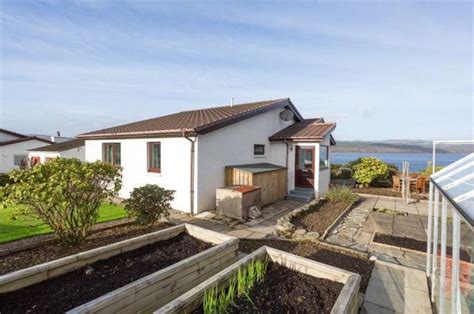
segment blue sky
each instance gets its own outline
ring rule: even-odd
[[[473,80],[472,4],[468,2],[298,2],[212,1],[174,2],[152,1],[23,1],[3,0],[1,13],[1,127],[24,133],[53,133],[60,129],[64,135],[72,135],[118,124],[189,109],[227,104],[233,96],[236,103],[285,97],[290,97],[306,118],[325,116],[327,120],[337,122],[336,138],[342,140],[419,139],[465,139],[473,137]]]

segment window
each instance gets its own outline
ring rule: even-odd
[[[28,163],[28,156],[26,155],[14,155],[14,165],[17,166],[18,166],[23,169],[22,167],[26,167],[26,166]]]
[[[106,163],[111,164],[115,166],[120,166],[121,164],[121,148],[120,143],[104,143],[103,146],[103,161]]]
[[[320,148],[320,152],[319,157],[320,161],[319,164],[320,168],[325,168],[329,167],[329,147],[327,146],[322,146],[321,144]]]
[[[156,172],[160,173],[161,171],[161,146],[160,142],[149,142],[148,145],[148,171],[151,172]]]
[[[264,156],[265,154],[265,145],[261,144],[254,144],[254,156]]]

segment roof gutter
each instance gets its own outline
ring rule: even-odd
[[[194,199],[195,189],[194,185],[195,173],[195,144],[197,140],[198,135],[196,133],[194,140],[193,140],[187,135],[185,130],[182,131],[182,136],[189,141],[190,141],[191,145],[190,154],[190,212],[193,217],[194,213]]]

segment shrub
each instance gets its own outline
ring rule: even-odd
[[[359,163],[354,166],[355,171],[353,175],[354,180],[363,186],[367,186],[371,184],[374,180],[379,179],[387,179],[389,172],[388,167],[386,163],[376,158],[372,157],[363,157]]]
[[[23,214],[36,216],[47,224],[64,244],[77,244],[87,237],[88,232],[95,223],[98,217],[98,209],[104,199],[116,196],[121,187],[121,169],[98,161],[93,163],[82,163],[77,159],[57,158],[49,162],[26,170],[14,170],[10,175],[11,183],[0,189],[0,198],[5,206],[7,202],[26,204]]]
[[[352,172],[351,168],[345,167],[344,165],[340,164],[331,164],[331,178],[334,179],[350,179],[352,176]]]
[[[135,188],[132,192],[129,199],[124,201],[125,210],[127,211],[130,217],[135,217],[137,223],[148,228],[152,227],[160,218],[169,216],[169,212],[171,208],[170,202],[174,199],[174,193],[175,191],[162,188],[157,185],[148,184],[141,187]]]
[[[326,199],[331,202],[340,202],[351,203],[357,201],[359,198],[359,196],[351,191],[348,187],[342,186],[338,186],[340,187],[331,187],[326,194]]]
[[[0,174],[0,187],[2,187],[9,183],[11,183],[11,181],[8,174],[2,174],[4,173]]]
[[[420,173],[424,176],[429,177],[431,176],[433,172],[432,170],[432,166],[430,165],[429,165]],[[435,166],[435,172],[436,172],[444,168],[443,166]]]

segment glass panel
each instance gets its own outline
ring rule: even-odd
[[[115,155],[114,157],[115,162],[114,165],[120,165],[121,163],[121,149],[120,144],[113,144],[114,146],[114,151]]]
[[[313,150],[311,149],[307,149],[301,148],[299,151],[299,160],[298,165],[300,170],[312,169],[313,167]]]
[[[160,147],[161,147],[160,143],[150,143],[149,146],[149,169],[151,169],[156,170],[161,168],[161,151]]]
[[[265,153],[265,145],[261,144],[255,144],[254,147],[254,155],[264,155]]]
[[[120,165],[121,163],[120,148],[120,143],[106,143],[108,144],[104,144],[104,162],[109,164],[116,165]]]
[[[320,163],[319,161],[320,168],[328,167],[329,163],[328,162],[328,147],[326,146],[320,146],[320,157],[319,155]]]

